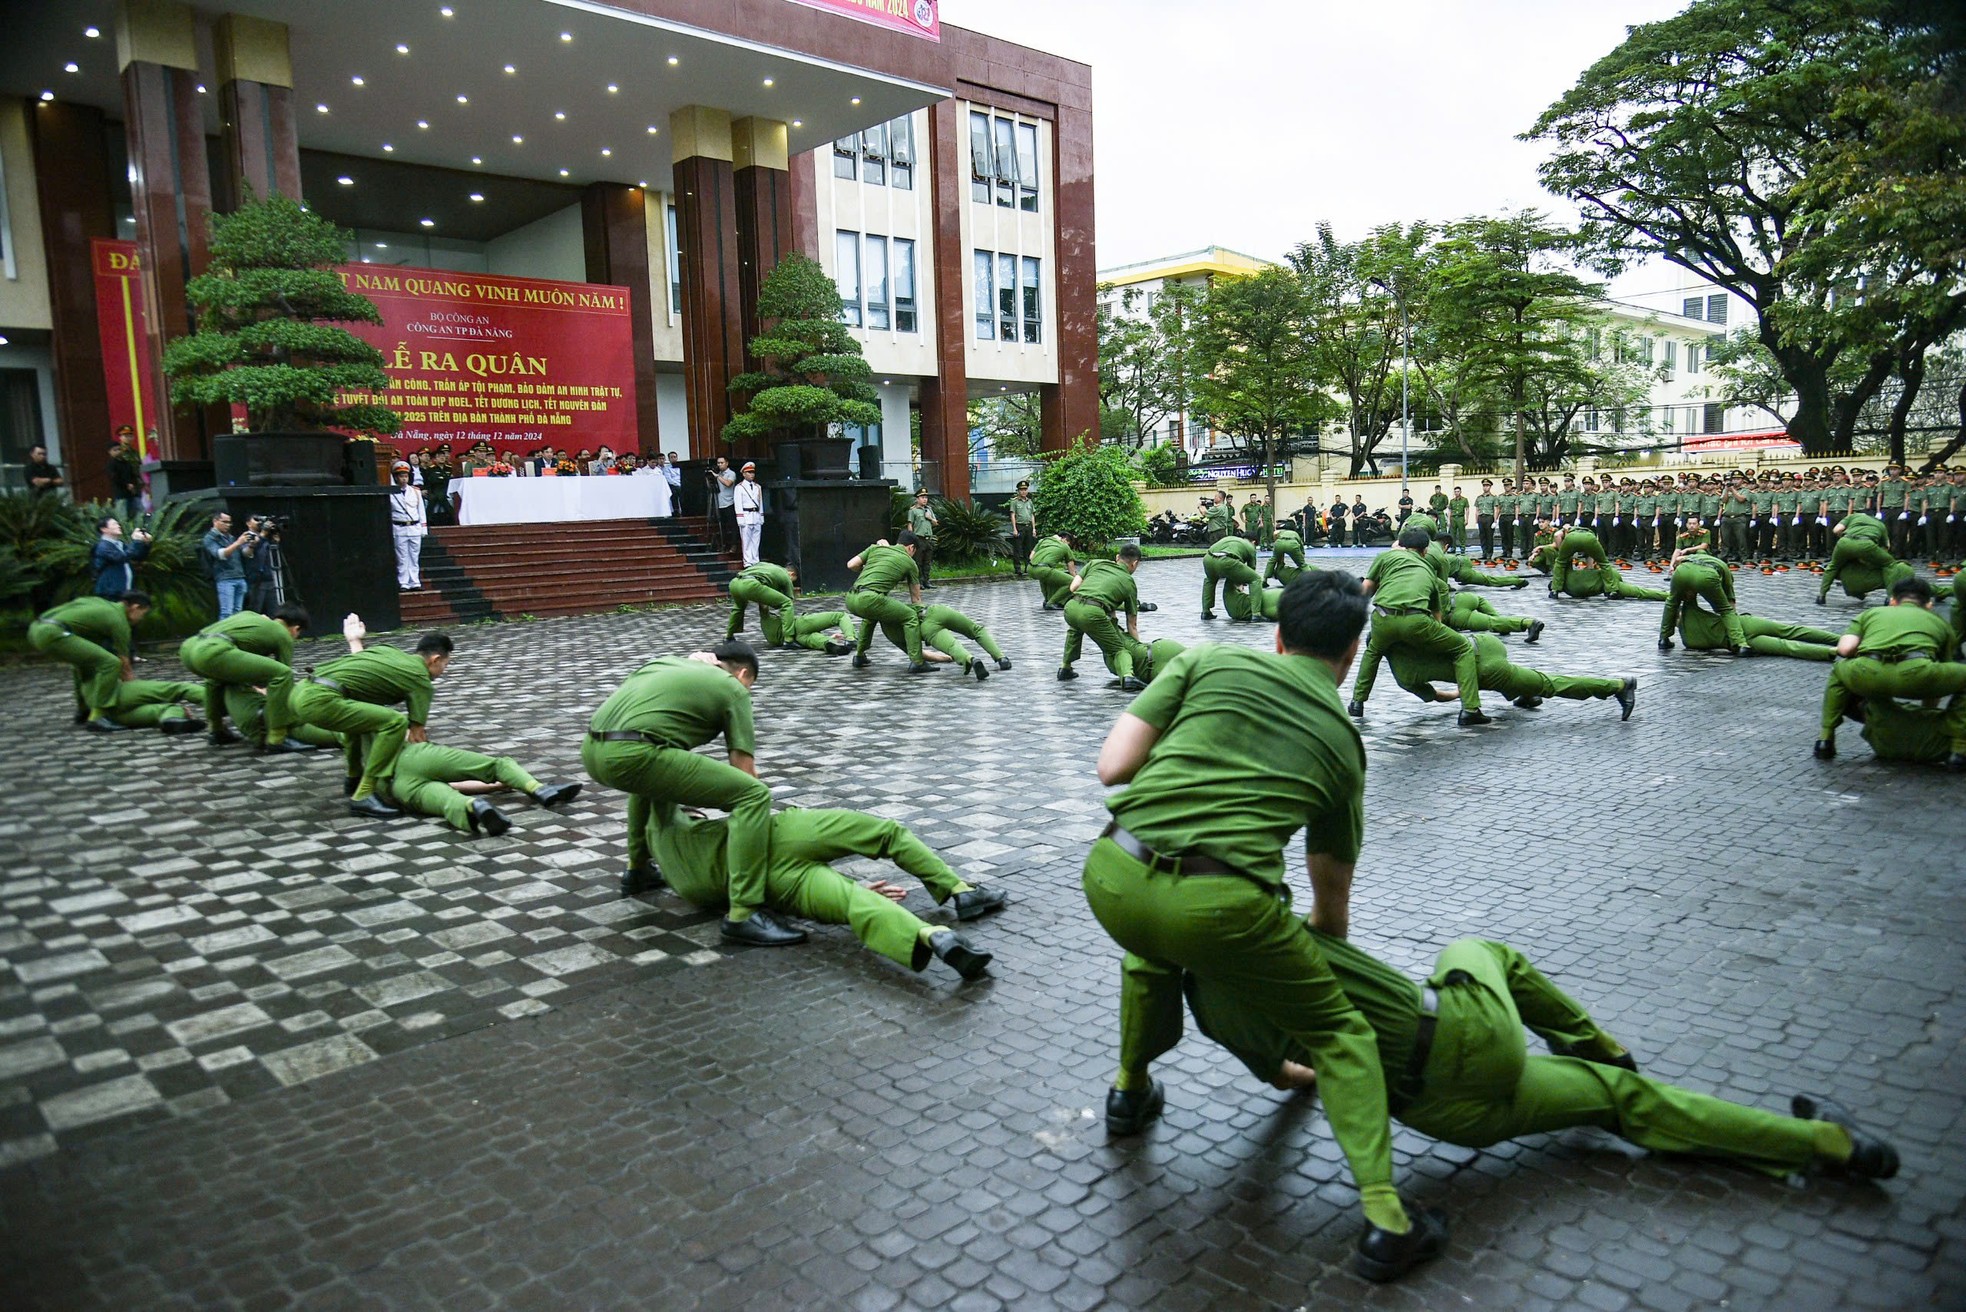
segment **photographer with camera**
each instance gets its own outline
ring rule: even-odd
[[[244,570],[248,585],[245,609],[270,616],[285,602],[284,565],[281,537],[284,521],[274,516],[251,516],[243,536],[245,559]]]
[[[222,509],[213,514],[210,529],[201,542],[200,553],[203,558],[208,576],[214,583],[217,595],[218,617],[224,619],[239,611],[244,603],[247,591],[243,552],[247,544],[244,535],[234,536],[231,531],[232,519],[228,512]]]
[[[95,573],[94,596],[117,599],[134,589],[134,565],[148,555],[151,536],[141,528],[132,530],[130,543],[123,542],[123,527],[117,519],[105,517],[97,522],[99,537],[91,552],[91,566]]]

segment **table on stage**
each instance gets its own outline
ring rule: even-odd
[[[618,475],[612,476],[508,477],[452,478],[447,489],[457,503],[459,524],[466,525],[656,518],[671,515],[671,488],[662,476]]]

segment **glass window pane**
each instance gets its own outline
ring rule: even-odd
[[[903,332],[917,332],[916,286],[915,281],[915,241],[907,239],[893,239],[892,274],[894,317],[894,329]]]
[[[885,163],[887,156],[886,125],[876,125],[861,133],[862,179],[870,185],[885,185]]]
[[[913,117],[903,117],[888,124],[890,161],[889,166],[889,184],[896,189],[911,190],[914,158]]]
[[[682,310],[682,294],[681,281],[682,259],[679,240],[679,227],[677,206],[667,205],[667,220],[671,315],[680,317]]]
[[[974,291],[976,330],[977,340],[994,340],[994,273],[995,261],[992,253],[980,250],[974,252]]]
[[[842,301],[842,320],[850,326],[858,327],[862,325],[860,262],[860,238],[857,232],[838,230],[836,234],[836,278]]]
[[[1037,344],[1041,339],[1040,259],[1025,256],[1022,262],[1023,270],[1022,291],[1023,339],[1026,343]]]
[[[1001,253],[998,257],[998,280],[999,340],[1013,342],[1018,341],[1018,312],[1017,303],[1018,265],[1017,256]]]
[[[1707,297],[1706,310],[1706,317],[1709,322],[1723,324],[1727,323],[1727,298],[1725,294],[1715,294]]]
[[[972,177],[972,201],[988,204],[991,198],[991,182],[994,172],[990,118],[986,113],[971,111],[970,122]]]
[[[1038,208],[1039,174],[1038,155],[1038,130],[1035,124],[1017,123],[1016,128],[1020,195],[1019,199],[1020,209],[1035,213]]]
[[[887,239],[881,236],[869,235],[866,239],[866,326],[871,329],[886,330],[889,326]]]
[[[834,168],[836,177],[851,180],[856,177],[857,154],[857,141],[853,136],[834,141]]]
[[[1006,207],[1014,206],[1017,175],[1017,156],[1013,121],[1003,118],[994,119],[996,155],[997,204]]]

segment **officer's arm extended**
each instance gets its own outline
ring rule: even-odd
[[[1160,736],[1162,731],[1144,719],[1129,712],[1122,712],[1102,746],[1097,763],[1097,773],[1102,784],[1113,786],[1130,782]]]

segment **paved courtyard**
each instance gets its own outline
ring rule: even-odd
[[[993,980],[965,985],[940,965],[914,977],[827,928],[796,950],[734,950],[674,895],[618,899],[623,799],[593,787],[561,814],[515,804],[510,835],[472,840],[427,821],[359,822],[343,813],[336,759],[268,759],[140,733],[97,739],[70,728],[64,674],[39,666],[0,672],[13,716],[1,752],[13,805],[0,824],[0,1279],[9,1307],[1064,1308],[1966,1308],[1966,1005],[1959,777],[1876,764],[1848,726],[1833,764],[1809,756],[1826,666],[1655,651],[1657,603],[1547,600],[1540,583],[1490,598],[1551,628],[1514,658],[1555,671],[1638,675],[1638,714],[1621,725],[1614,704],[1553,702],[1468,731],[1383,678],[1368,711],[1368,838],[1351,915],[1355,939],[1418,973],[1449,940],[1476,933],[1521,945],[1663,1078],[1769,1107],[1801,1088],[1840,1096],[1904,1152],[1903,1174],[1886,1185],[1778,1181],[1726,1167],[1651,1157],[1588,1130],[1471,1151],[1396,1132],[1402,1191],[1452,1216],[1450,1255],[1400,1285],[1375,1290],[1348,1273],[1357,1201],[1315,1100],[1270,1091],[1198,1035],[1169,1056],[1167,1118],[1141,1139],[1107,1143],[1099,1110],[1114,1067],[1117,953],[1083,906],[1078,866],[1104,815],[1090,763],[1124,698],[1091,660],[1070,686],[1052,679],[1063,628],[1027,584],[950,584],[931,594],[986,622],[1017,665],[979,685],[950,671],[911,679],[891,648],[863,672],[817,654],[768,652],[756,699],[760,770],[782,802],[859,807],[907,822],[972,880],[1005,886],[1015,903],[970,934],[997,955]],[[720,637],[723,608],[463,628],[431,721],[432,740],[514,754],[546,781],[576,779],[585,717],[633,664]],[[1270,629],[1199,620],[1197,561],[1146,564],[1144,636],[1268,644]],[[1740,576],[1744,609],[1839,628],[1857,603],[1812,606],[1813,575]]]

